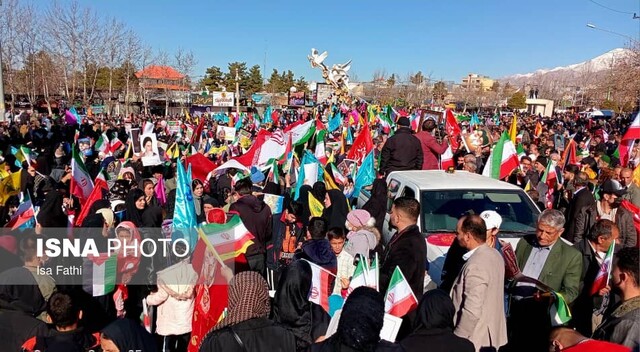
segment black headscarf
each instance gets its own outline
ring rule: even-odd
[[[143,223],[142,216],[145,210],[145,209],[141,210],[137,208],[135,204],[137,199],[144,196],[144,192],[142,190],[135,188],[137,189],[132,189],[129,193],[127,197],[126,204],[126,221],[130,221],[134,223],[138,227],[142,227]],[[146,202],[145,205],[146,208]]]
[[[415,322],[415,329],[425,329],[429,330],[434,329],[443,329],[453,331],[454,326],[453,322],[455,311],[453,301],[445,291],[439,289],[435,289],[426,292],[422,298],[417,310],[418,319]]]
[[[32,316],[36,316],[45,310],[46,304],[38,285],[30,271],[23,267],[17,267],[5,271],[0,274],[0,308],[24,312]]]
[[[275,322],[279,323],[289,330],[295,335],[297,350],[303,350],[313,342],[311,336],[311,304],[308,299],[310,289],[312,282],[312,273],[310,265],[305,261],[299,260],[293,262],[285,268],[280,277],[274,301],[273,312],[273,318]]]
[[[112,341],[117,346],[120,351],[133,351],[137,350],[144,351],[156,351],[156,344],[153,336],[146,331],[140,324],[126,318],[124,319],[117,319],[102,330],[102,337]]]
[[[142,215],[142,227],[149,228],[160,228],[163,221],[162,208],[158,206],[151,206],[146,209]]]
[[[44,228],[67,228],[68,218],[62,209],[63,201],[63,194],[56,190],[48,192],[38,214],[37,219],[38,223]]]
[[[297,201],[302,205],[303,209],[302,217],[299,221],[305,226],[307,226],[310,218],[311,214],[308,201],[310,192],[312,191],[312,187],[308,185],[304,185],[300,187],[298,200]],[[319,199],[320,202],[323,202],[323,198],[322,200]]]
[[[335,338],[333,341],[334,346],[344,345],[356,351],[371,352],[375,351],[380,340],[380,332],[383,326],[384,318],[384,300],[382,294],[372,288],[362,286],[355,289],[349,296],[343,307]]]
[[[327,220],[329,229],[335,227],[344,228],[347,217],[349,210],[348,204],[346,198],[342,192],[338,190],[332,189],[327,192],[331,201],[331,206],[325,209],[322,216],[324,218]]]
[[[363,205],[362,209],[368,211],[371,216],[376,220],[376,227],[381,234],[383,233],[383,226],[387,209],[387,187],[386,182],[382,179],[375,179],[371,191],[371,196],[367,202]]]

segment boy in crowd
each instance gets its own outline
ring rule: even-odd
[[[56,327],[49,336],[35,336],[26,341],[22,347],[23,351],[45,351],[57,345],[73,345],[84,351],[88,351],[97,348],[100,344],[99,333],[91,334],[78,327],[78,323],[82,316],[82,311],[70,295],[62,292],[56,292],[50,297],[47,307],[47,321]]]

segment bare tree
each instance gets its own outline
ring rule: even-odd
[[[5,87],[6,91],[11,95],[11,103],[10,108],[12,111],[15,107],[15,102],[18,91],[15,73],[18,67],[17,60],[18,60],[17,49],[19,38],[17,29],[20,17],[20,8],[18,0],[3,0],[0,9],[0,40],[2,44],[1,52],[3,60],[1,69],[4,73]]]
[[[139,62],[143,54],[143,48],[139,38],[137,37],[135,33],[130,30],[125,33],[125,36],[123,52],[124,63],[123,64],[125,84],[124,102],[125,106],[125,114],[129,115],[131,82],[135,72],[135,68],[134,63]]]
[[[149,113],[148,107],[149,103],[149,99],[147,85],[145,81],[146,77],[147,68],[153,60],[153,52],[151,47],[147,46],[143,46],[140,51],[140,55],[138,55],[138,59],[139,65],[138,65],[141,69],[142,74],[139,78],[141,81],[139,86],[143,102],[144,111],[145,115]]]
[[[176,67],[181,74],[183,75],[182,84],[183,87],[187,87],[187,90],[181,100],[181,104],[187,101],[184,99],[190,95],[190,86],[191,82],[190,77],[193,70],[197,63],[197,62],[192,51],[184,52],[183,48],[179,48],[175,54],[175,59]]]
[[[107,111],[110,116],[113,112],[113,79],[116,68],[122,65],[125,55],[125,47],[127,38],[123,23],[112,17],[107,23],[106,27],[104,47],[105,51],[106,65],[108,67],[109,71],[108,94]]]

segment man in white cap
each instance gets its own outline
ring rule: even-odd
[[[462,247],[456,238],[454,240],[447,253],[443,267],[441,278],[441,283],[439,288],[448,291],[452,288],[454,281],[465,263],[463,257],[468,251]],[[492,210],[481,212],[480,217],[484,220],[486,228],[486,245],[489,247],[496,248],[502,255],[502,248],[505,244],[498,240],[497,237],[502,221],[502,217],[496,212]]]
[[[502,218],[496,211],[490,210],[481,212],[480,217],[484,220],[487,230],[487,235],[486,242],[487,246],[500,250],[502,246],[499,240],[497,240],[497,236],[502,222]]]

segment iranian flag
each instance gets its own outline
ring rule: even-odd
[[[287,140],[285,136],[281,130],[278,130],[270,134],[264,143],[256,154],[258,159],[252,165],[262,166],[267,164],[273,159],[279,159],[286,153],[287,145]]]
[[[500,139],[496,144],[489,157],[483,171],[483,176],[490,177],[496,179],[503,179],[509,175],[513,170],[519,166],[519,162],[516,149],[510,138],[504,131]]]
[[[348,287],[347,294],[348,295],[355,289],[361,286],[367,286],[367,281],[366,279],[368,271],[368,266],[366,262],[366,258],[359,254],[358,255],[360,259],[357,264]]]
[[[320,130],[317,134],[315,138],[316,138],[315,156],[321,164],[325,165],[327,161],[326,151],[325,144],[325,136],[327,132],[326,130]]]
[[[516,149],[517,155],[520,160],[523,156],[526,156],[526,153],[522,144],[523,143],[518,143]]]
[[[566,165],[571,164],[575,165],[579,165],[579,162],[577,161],[576,152],[576,145],[575,140],[571,139],[568,144],[564,152],[563,157],[563,167],[566,168]]]
[[[22,229],[27,228],[34,228],[36,222],[33,205],[29,196],[28,192],[24,192],[24,197],[15,213],[12,216],[9,222],[4,226],[13,230],[20,228]]]
[[[312,270],[312,283],[310,292],[309,297],[309,301],[316,304],[320,305],[326,312],[329,312],[329,304],[328,299],[331,293],[331,282],[330,277],[335,275],[323,268],[307,260]]]
[[[453,153],[451,147],[451,145],[449,145],[441,157],[441,170],[446,170],[450,167],[454,167]]]
[[[285,133],[290,132],[293,145],[294,146],[300,145],[306,143],[314,135],[315,131],[315,120],[312,119],[306,122],[292,125],[290,129],[285,129]]]
[[[592,296],[598,293],[601,289],[606,287],[608,283],[612,268],[612,263],[614,251],[614,242],[612,242],[610,246],[600,267],[600,269],[593,283],[591,288],[590,295]]]
[[[562,326],[569,322],[572,318],[571,313],[569,307],[564,298],[562,294],[552,291],[551,293],[555,298],[554,302],[550,307],[551,326]]]
[[[628,165],[629,160],[629,156],[634,145],[635,140],[640,138],[640,113],[638,113],[635,118],[633,122],[628,129],[622,138],[619,147],[619,158],[622,165]]]
[[[396,266],[389,285],[385,298],[385,312],[396,317],[402,317],[418,306],[418,302],[409,284],[398,266]]]
[[[379,290],[379,273],[378,254],[376,253],[375,257],[368,269],[366,275],[365,279],[366,279],[367,286],[375,288],[377,290]]]
[[[79,153],[77,145],[73,149],[72,163],[71,161],[72,172],[71,193],[77,197],[83,206],[88,198],[89,198],[94,187],[91,177]]]
[[[82,281],[84,291],[90,294],[94,297],[102,296],[110,293],[114,291],[116,282],[117,264],[117,255],[110,256],[108,253],[102,253],[97,257],[90,256],[83,259]]]
[[[95,180],[94,185],[95,185],[85,203],[82,208],[82,210],[78,216],[74,219],[75,226],[81,226],[84,220],[90,213],[91,207],[97,200],[104,199],[105,194],[108,193],[109,189],[107,182],[109,178],[104,167],[98,174]]]
[[[109,152],[112,153],[113,153],[121,148],[123,145],[123,144],[117,136],[110,141],[109,142]]]
[[[558,176],[556,170],[556,168],[551,161],[550,159],[549,161],[542,180],[541,181],[548,185],[549,188],[553,188],[556,184],[558,181]]]
[[[200,238],[204,240],[207,247],[211,246],[219,255],[222,260],[225,261],[235,258],[245,253],[248,247],[253,244],[254,237],[247,229],[238,215],[234,215],[225,224],[216,224],[214,223],[201,226]]]
[[[337,184],[346,185],[348,181],[348,178],[342,174],[336,166],[332,162],[331,167],[331,173]]]
[[[106,134],[102,132],[102,134],[96,142],[94,146],[97,151],[105,154],[109,153],[109,140]]]

